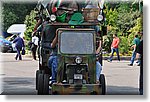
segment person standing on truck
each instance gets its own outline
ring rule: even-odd
[[[48,60],[48,68],[50,68],[52,73],[52,80],[51,84],[54,84],[52,83],[56,82],[56,77],[57,73],[58,63],[57,50],[57,33],[54,39],[50,45],[50,47],[52,50],[52,51]]]
[[[48,16],[47,18],[45,14],[43,17],[44,20],[43,23],[39,24],[39,22],[37,22],[37,23],[32,34],[33,37],[36,33],[37,32],[41,32],[42,33],[46,25],[50,23],[49,22],[50,18]],[[41,20],[38,21],[40,21],[43,19],[40,17]]]
[[[115,51],[117,54],[118,59],[120,62],[119,50],[118,46],[119,47],[120,40],[117,36],[117,34],[113,34],[113,41],[111,45],[111,55],[109,59],[108,58],[108,62],[112,62],[112,59]]]
[[[21,50],[25,47],[24,42],[24,41],[19,35],[18,33],[17,37],[13,40],[13,43],[15,43],[15,45],[17,52],[15,59],[17,60],[19,56],[19,60],[22,60],[22,57],[20,51],[23,51]]]

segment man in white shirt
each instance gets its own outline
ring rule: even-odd
[[[33,59],[36,60],[36,52],[38,45],[38,40],[39,40],[37,36],[33,36],[32,39],[32,44],[31,48]]]

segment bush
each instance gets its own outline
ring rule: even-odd
[[[27,15],[25,21],[24,22],[27,26],[27,28],[25,32],[25,39],[27,43],[26,45],[26,49],[29,50],[30,50],[29,45],[28,47],[28,42],[30,42],[32,38],[32,36],[31,36],[33,31],[36,24],[36,20],[34,18],[36,17],[36,13],[33,9],[30,13],[30,15]]]
[[[111,52],[111,47],[112,39],[111,35],[106,35],[108,36],[104,36],[103,39],[103,49],[108,52]]]
[[[128,53],[129,49],[129,45],[130,45],[127,37],[125,37],[121,36],[120,39],[119,49],[120,53],[124,55]]]

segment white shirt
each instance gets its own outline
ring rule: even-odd
[[[34,36],[32,38],[32,42],[36,45],[38,45],[38,39],[39,41],[38,37]]]

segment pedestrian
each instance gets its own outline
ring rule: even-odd
[[[108,58],[108,62],[112,62],[112,59],[115,51],[117,54],[118,59],[120,62],[119,50],[118,46],[119,47],[120,40],[117,36],[117,34],[113,34],[113,41],[111,45],[111,55],[109,59]]]
[[[132,55],[129,66],[133,66],[134,61],[136,57],[136,51],[137,47],[140,42],[140,38],[139,40],[138,35],[135,35],[134,37],[133,44],[131,48],[133,48]]]
[[[140,58],[141,62],[140,67],[140,74],[139,85],[139,89],[140,95],[143,95],[143,40],[141,41],[140,42],[138,46],[136,51],[137,53],[137,58],[141,57]]]
[[[33,60],[36,60],[36,53],[38,45],[38,40],[39,40],[37,36],[35,34],[32,38],[32,44],[31,49]]]
[[[138,60],[136,62],[138,67],[139,66],[141,65],[141,59],[140,54],[138,58],[137,57]],[[140,32],[137,33],[140,35],[140,43],[143,39],[143,34]]]
[[[23,47],[25,47],[23,38],[20,37],[18,33],[17,37],[13,40],[13,43],[15,43],[15,45],[17,52],[15,59],[17,60],[19,56],[19,60],[22,60],[22,57],[20,51],[23,51],[21,50],[25,48]]]

